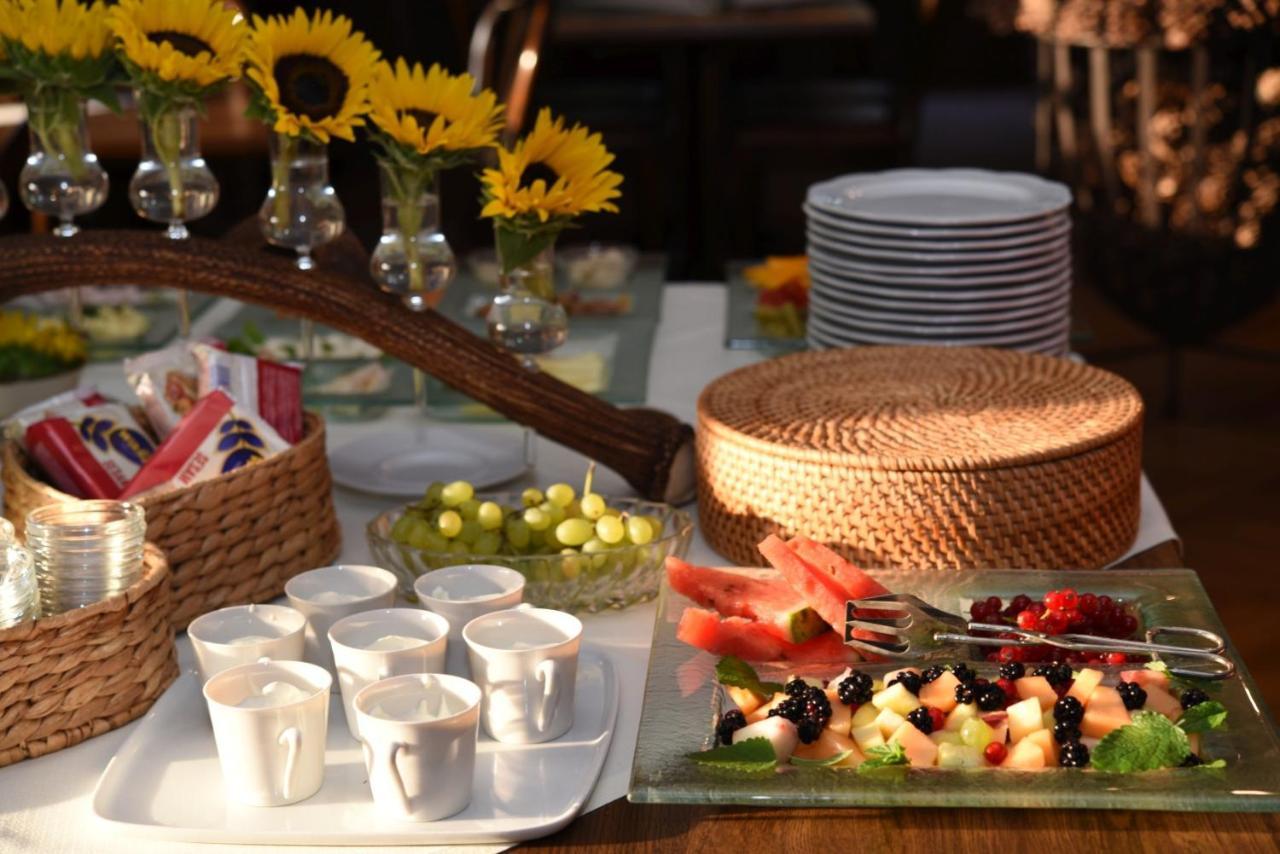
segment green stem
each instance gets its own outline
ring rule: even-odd
[[[171,107],[155,113],[149,123],[153,145],[157,156],[164,168],[168,181],[171,200],[171,219],[179,223],[185,219],[185,199],[184,188],[180,165],[183,129],[183,119],[181,107]]]
[[[274,193],[274,217],[282,227],[289,222],[291,202],[289,195],[288,179],[290,166],[297,156],[298,138],[282,134],[277,137],[278,148],[277,155],[272,164],[272,185]]]
[[[73,92],[59,88],[46,88],[32,93],[28,99],[29,122],[43,149],[48,155],[62,159],[72,178],[81,180],[87,172],[80,132],[80,108],[78,100]]]

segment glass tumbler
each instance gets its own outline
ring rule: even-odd
[[[43,614],[47,616],[85,606],[123,592],[141,578],[143,550],[146,532],[145,512],[139,504],[108,500],[90,500],[47,505],[29,512],[26,524],[27,545],[33,555]]]
[[[32,556],[28,550],[8,540],[0,548],[0,630],[40,616],[40,600]]]

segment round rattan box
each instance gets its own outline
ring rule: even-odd
[[[760,564],[756,544],[768,534],[803,535],[829,545],[862,566],[890,568],[1099,568],[1121,557],[1136,537],[1139,516],[1143,403],[1133,386],[1111,373],[1063,359],[986,348],[868,347],[793,354],[740,369],[711,382],[699,397],[696,443],[700,525],[708,542],[725,557],[744,565]]]

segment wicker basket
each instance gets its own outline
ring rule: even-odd
[[[143,576],[122,594],[82,608],[0,630],[0,767],[59,750],[121,726],[143,714],[178,674],[171,615],[168,566],[161,551],[149,542],[145,547]]]
[[[741,564],[759,564],[756,544],[769,533],[800,534],[828,544],[863,566],[908,568],[1098,568],[1118,559],[1133,542],[1138,526],[1143,402],[1134,388],[1116,375],[1066,360],[999,350],[964,348],[870,347],[796,354],[740,369],[716,380],[703,391],[698,403],[697,451],[700,523],[707,541],[723,555]]]
[[[268,601],[282,594],[285,582],[295,574],[333,562],[340,550],[340,531],[333,504],[322,419],[308,412],[304,438],[289,450],[249,467],[163,495],[139,498],[147,517],[147,539],[162,548],[172,569],[172,621],[181,630],[196,616],[225,606]],[[14,442],[7,442],[3,451],[4,512],[21,534],[27,512],[48,503],[75,499],[39,480],[21,448]]]

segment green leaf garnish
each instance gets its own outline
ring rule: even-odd
[[[1225,707],[1219,702],[1211,700],[1199,704],[1186,710],[1177,722],[1177,726],[1187,733],[1199,733],[1221,728],[1225,723],[1228,713]]]
[[[868,772],[887,767],[908,765],[909,761],[905,749],[900,743],[891,741],[871,748],[866,753],[866,759],[857,769],[859,773]]]
[[[701,765],[739,772],[762,772],[774,769],[777,763],[776,755],[770,740],[761,737],[747,739],[730,745],[687,754],[688,758]]]
[[[832,756],[822,759],[809,759],[794,757],[790,760],[792,765],[804,767],[823,767],[836,765],[848,758],[852,754],[853,750],[844,750]]]
[[[763,697],[767,697],[783,690],[783,684],[772,682],[762,682],[754,669],[744,661],[734,656],[724,656],[717,664],[715,673],[717,681],[723,685],[741,688],[752,692]]]
[[[1178,676],[1171,674],[1166,663],[1162,661],[1156,660],[1147,663],[1144,667],[1146,669],[1166,674],[1169,682],[1169,688],[1179,693],[1190,688],[1196,688],[1211,694],[1217,693],[1221,688],[1221,682],[1216,680],[1200,679]]]
[[[1204,763],[1194,767],[1198,769],[1220,769],[1225,768],[1227,763],[1224,759],[1220,758]]]
[[[1097,770],[1112,773],[1130,773],[1178,766],[1192,753],[1186,733],[1159,713],[1147,711],[1134,712],[1132,723],[1114,730],[1102,739],[1092,753],[1091,764]]]

